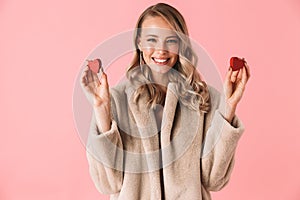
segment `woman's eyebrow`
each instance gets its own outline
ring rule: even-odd
[[[169,38],[177,38],[178,40],[178,36],[174,35],[166,37]]]
[[[158,38],[160,36],[152,34],[148,34],[148,35],[145,36],[148,37],[154,37]],[[178,38],[178,36],[174,35],[170,35],[172,36],[168,36],[165,38]]]
[[[145,36],[149,37],[159,37],[157,35],[149,34]]]

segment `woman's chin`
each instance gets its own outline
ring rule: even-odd
[[[151,67],[151,71],[154,71],[156,73],[164,74],[169,72],[172,67],[166,66],[167,65],[163,66],[153,66]]]

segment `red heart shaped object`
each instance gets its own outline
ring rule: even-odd
[[[100,59],[95,59],[93,60],[88,60],[88,67],[95,73],[99,73],[100,69],[102,65],[102,63]]]
[[[235,71],[236,71],[240,69],[245,65],[245,61],[244,60],[237,57],[231,57],[230,62],[230,66],[234,72]]]

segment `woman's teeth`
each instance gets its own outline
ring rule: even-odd
[[[154,63],[161,64],[166,64],[168,60],[168,58],[166,59],[162,59],[154,58],[152,59],[156,62]]]

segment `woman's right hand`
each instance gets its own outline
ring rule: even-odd
[[[81,78],[81,86],[85,94],[85,95],[91,104],[94,110],[97,124],[101,131],[106,131],[110,129],[111,122],[110,105],[110,100],[109,85],[107,81],[107,76],[103,71],[99,81],[98,75],[91,70],[87,65],[83,72]]]
[[[93,107],[98,107],[106,104],[110,104],[110,100],[109,87],[107,80],[107,76],[103,71],[100,80],[99,79],[97,74],[95,73],[87,66],[84,70],[82,74],[81,81],[81,85],[86,96],[89,101]]]

